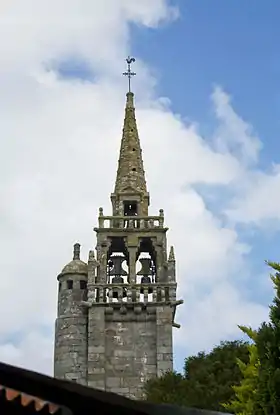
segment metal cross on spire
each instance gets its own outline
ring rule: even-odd
[[[131,92],[131,78],[136,75],[136,73],[131,71],[131,63],[133,63],[135,62],[135,58],[128,56],[126,60],[128,67],[127,71],[122,73],[124,74],[123,75],[128,77],[128,92]]]

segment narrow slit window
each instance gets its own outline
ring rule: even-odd
[[[80,288],[81,290],[85,290],[87,287],[87,282],[85,280],[81,280],[80,283]]]
[[[73,289],[73,281],[72,280],[68,280],[67,283],[67,289]]]

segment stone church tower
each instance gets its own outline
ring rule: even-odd
[[[172,327],[180,327],[174,321],[176,306],[183,302],[176,300],[176,282],[174,250],[172,246],[167,257],[167,229],[164,223],[164,213],[161,208],[158,215],[152,217],[149,213],[150,196],[147,190],[141,150],[136,123],[133,93],[127,92],[124,124],[116,179],[114,191],[111,195],[112,215],[107,217],[99,208],[98,225],[95,229],[97,240],[96,249],[89,252],[88,264],[80,260],[80,245],[75,243],[73,260],[65,266],[58,276],[58,307],[55,332],[54,377],[71,380],[95,388],[118,393],[137,400],[142,397],[142,386],[148,378],[158,376],[173,368]]]

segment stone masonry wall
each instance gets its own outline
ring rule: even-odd
[[[172,310],[168,304],[151,308],[137,313],[134,309],[125,311],[98,306],[93,307],[89,310],[88,331],[88,386],[120,394],[135,399],[141,399],[143,395],[142,389],[143,385],[149,378],[159,376],[173,368],[172,339]]]
[[[106,321],[105,336],[105,367],[106,377],[105,382],[107,391],[114,392],[132,398],[140,399],[142,396],[142,387],[144,383],[148,378],[156,376],[157,370],[157,364],[156,360],[157,356],[156,339],[156,323],[155,319],[152,321],[147,319],[147,315],[143,311],[138,317],[138,321],[136,321],[136,317],[133,311],[128,311],[125,316],[118,315],[118,311],[114,311],[114,315],[110,320],[112,321]]]

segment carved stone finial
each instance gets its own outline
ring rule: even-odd
[[[175,257],[174,248],[172,245],[170,248],[170,251],[168,261],[175,261]]]
[[[80,260],[80,246],[82,246],[78,243],[76,243],[74,244],[73,255],[73,260]]]
[[[94,262],[95,260],[95,254],[94,250],[90,250],[89,253],[88,262]]]
[[[97,261],[95,257],[95,253],[94,250],[90,250],[89,252],[88,263],[92,268],[92,269],[96,269],[100,264],[99,261]]]
[[[99,209],[99,216],[103,216],[103,209],[101,206]]]

